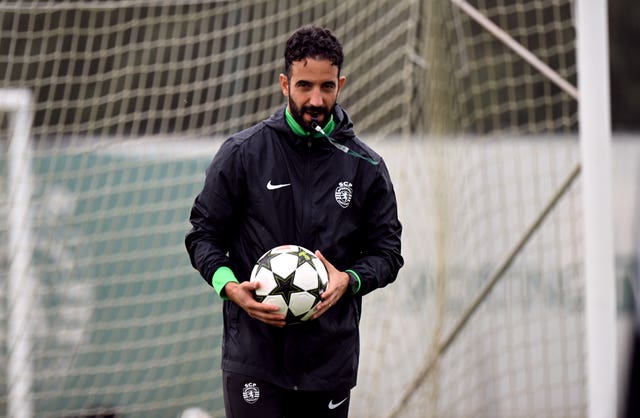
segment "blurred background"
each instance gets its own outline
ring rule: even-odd
[[[570,0],[468,0],[479,17],[449,0],[321,0],[310,2],[251,0],[4,1],[0,2],[0,208],[4,221],[0,226],[0,417],[193,417],[196,410],[213,417],[224,417],[220,379],[221,301],[191,267],[183,244],[191,204],[202,186],[204,170],[224,138],[264,119],[285,102],[277,84],[286,40],[299,25],[314,24],[330,27],[344,44],[347,82],[341,101],[355,121],[357,133],[386,159],[398,196],[406,264],[395,284],[366,297],[362,323],[362,364],[351,407],[352,417],[555,417],[584,417],[587,411],[582,188],[579,159],[575,2]],[[632,0],[609,0],[609,17],[615,270],[619,352],[620,403],[624,403],[628,370],[627,354],[638,288],[640,139],[640,59],[638,55],[640,4]],[[515,41],[548,67],[548,72],[509,46],[505,39]],[[486,28],[492,24],[499,28],[500,37]]]

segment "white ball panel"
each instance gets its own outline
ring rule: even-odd
[[[305,292],[298,292],[290,295],[290,299],[289,308],[293,314],[297,316],[305,313],[312,308],[315,300],[315,297],[309,293]]]
[[[259,282],[259,286],[256,290],[256,294],[260,296],[266,296],[277,287],[276,282],[271,271],[265,268],[261,268],[250,280]]]
[[[293,254],[281,254],[271,260],[271,269],[273,272],[281,277],[287,277],[295,271],[297,267],[298,261],[297,255]]]
[[[275,305],[279,307],[278,313],[282,314],[286,314],[288,308],[286,302],[282,296],[280,295],[270,295],[265,298],[262,303],[267,304]]]
[[[314,268],[310,264],[306,263],[296,269],[296,274],[293,283],[297,286],[305,290],[310,290],[316,288],[318,285],[318,274]]]

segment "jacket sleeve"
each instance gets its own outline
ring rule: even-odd
[[[400,269],[404,263],[401,253],[401,240],[402,226],[399,220],[396,197],[389,173],[385,164],[382,160],[379,165],[374,182],[371,187],[367,197],[363,214],[364,218],[364,225],[361,243],[361,257],[348,270],[355,273],[360,282],[360,287],[356,294],[364,295],[378,288],[383,287],[395,280]]]
[[[241,214],[242,196],[247,196],[243,191],[244,177],[238,143],[230,139],[223,143],[219,150],[207,169],[203,189],[196,197],[191,210],[190,217],[191,228],[185,238],[185,244],[192,266],[198,270],[206,282],[211,285],[214,274],[220,267],[227,267],[232,269],[227,254],[229,250],[231,236],[237,224],[237,216]]]

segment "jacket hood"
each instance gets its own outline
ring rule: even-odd
[[[336,104],[334,110],[333,115],[336,126],[330,137],[339,142],[343,143],[355,136],[353,128],[353,124],[347,112],[338,104]],[[277,111],[264,121],[264,124],[276,130],[291,134],[292,132],[286,121],[285,114],[286,104],[277,109]]]

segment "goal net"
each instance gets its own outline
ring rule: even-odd
[[[395,184],[402,223],[405,264],[395,284],[365,297],[362,324],[362,348],[359,381],[350,404],[352,417],[584,416],[587,406],[583,320],[582,238],[578,157],[574,10],[572,1],[438,0],[423,2],[409,0],[243,1],[23,1],[0,3],[0,160],[2,236],[13,236],[18,244],[0,239],[0,371],[0,416],[76,417],[91,416],[176,417],[189,408],[200,408],[213,417],[224,417],[220,378],[221,302],[190,266],[183,244],[192,200],[202,187],[203,172],[224,137],[265,118],[284,102],[277,82],[285,41],[298,26],[311,23],[331,27],[344,44],[347,82],[341,101],[355,121],[358,134],[385,157]],[[26,127],[17,123],[5,89],[29,90],[31,116]],[[17,128],[29,131],[27,153],[11,154]],[[17,189],[10,168],[17,158],[22,164]],[[18,193],[28,197],[21,207]],[[8,213],[23,213],[17,221]],[[17,255],[28,254],[26,265]]]

